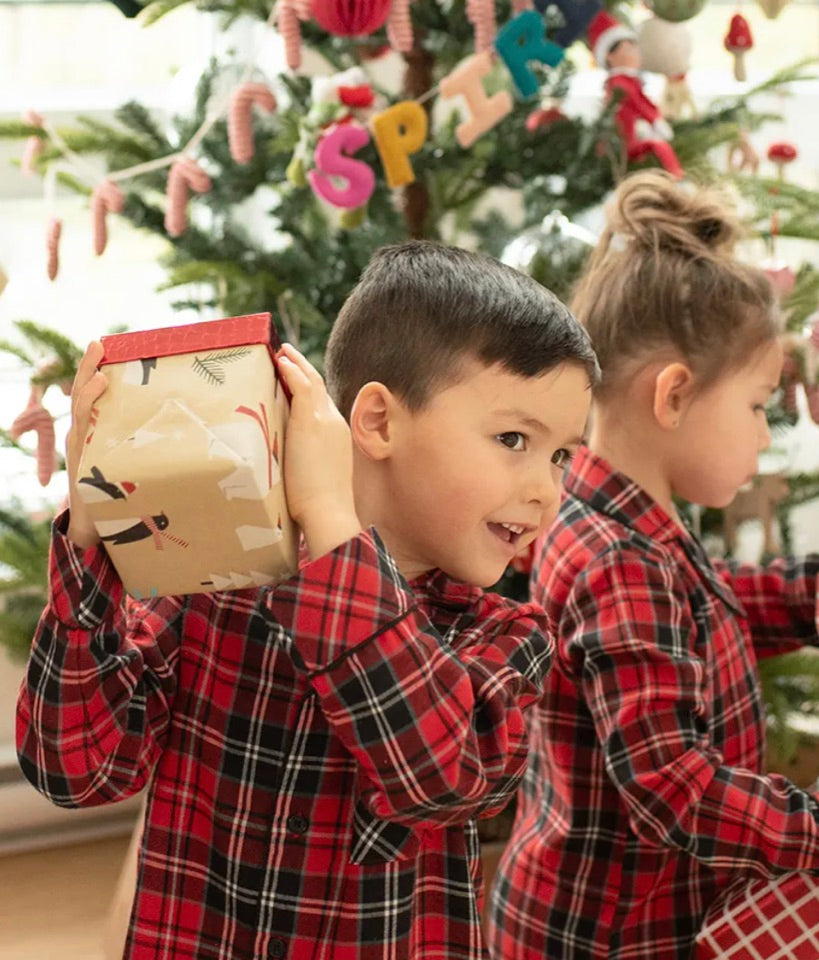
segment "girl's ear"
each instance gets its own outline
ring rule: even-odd
[[[662,368],[656,376],[654,387],[653,410],[656,421],[661,428],[672,431],[679,425],[694,394],[695,378],[690,368],[682,362],[673,362]]]
[[[373,381],[366,384],[359,390],[350,413],[350,427],[353,441],[357,448],[372,460],[382,460],[390,455],[394,436],[394,422],[399,403],[392,393],[383,383]]]

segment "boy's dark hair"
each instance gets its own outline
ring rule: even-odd
[[[455,382],[461,374],[461,360],[470,356],[488,365],[499,363],[511,372],[528,377],[538,376],[567,361],[586,368],[592,386],[600,374],[589,338],[567,307],[545,288],[531,278],[493,258],[429,241],[411,241],[377,249],[338,315],[327,344],[325,370],[328,389],[340,411],[348,418],[357,393],[366,382],[381,381],[412,410],[421,409],[434,391]]]

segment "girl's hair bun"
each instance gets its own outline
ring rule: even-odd
[[[716,191],[702,188],[688,190],[662,171],[648,171],[641,175],[622,182],[609,213],[609,227],[611,232],[641,246],[656,250],[673,251],[696,258],[718,254],[730,254],[741,234],[739,220],[724,196]]]

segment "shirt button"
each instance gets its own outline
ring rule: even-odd
[[[286,945],[284,940],[278,937],[274,937],[269,941],[268,952],[269,956],[273,958],[283,958],[286,953]]]
[[[288,817],[287,826],[290,832],[299,835],[304,834],[307,830],[309,825],[307,820],[303,815],[296,814]]]

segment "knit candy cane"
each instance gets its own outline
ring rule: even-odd
[[[57,218],[52,218],[49,223],[47,231],[46,241],[47,253],[47,274],[50,281],[55,280],[59,270],[59,243],[61,235],[62,221]]]
[[[109,212],[120,214],[124,208],[124,195],[119,187],[111,180],[103,180],[93,190],[91,201],[91,206],[94,230],[94,250],[97,255],[101,255],[104,251],[107,244],[107,230],[106,217]]]
[[[211,181],[208,175],[195,161],[188,157],[182,157],[173,163],[169,172],[167,184],[167,197],[168,203],[164,223],[167,233],[172,237],[180,236],[187,229],[187,206],[189,190],[199,193],[207,193],[211,187]]]
[[[534,8],[532,0],[512,0],[511,7],[513,16],[518,14],[526,10]]]
[[[235,162],[241,164],[248,164],[254,155],[254,146],[252,122],[252,109],[254,104],[267,113],[273,112],[277,106],[275,96],[265,84],[261,83],[246,82],[238,87],[232,95],[228,119],[228,133],[230,154]]]
[[[17,416],[8,432],[13,441],[33,429],[38,434],[36,454],[38,480],[42,486],[47,486],[56,466],[57,457],[53,416],[41,404],[41,392],[35,388],[31,393],[28,405],[24,411]]]
[[[388,39],[392,48],[400,52],[409,52],[413,45],[413,31],[409,8],[411,0],[392,0],[386,26]]]
[[[497,32],[494,4],[494,0],[467,0],[466,9],[467,17],[474,27],[475,31],[475,48],[478,53],[491,49]]]
[[[37,157],[42,151],[45,143],[41,137],[32,135],[27,138],[25,142],[23,154],[21,161],[21,170],[23,174],[28,176],[34,174],[34,165]],[[26,110],[22,116],[23,122],[31,126],[42,128],[44,124],[44,118],[38,113],[32,110]]]
[[[277,11],[277,20],[278,28],[284,42],[286,60],[288,67],[292,70],[298,70],[301,65],[301,35],[299,23],[299,13],[295,0],[279,0]]]
[[[313,0],[293,0],[293,4],[300,19],[304,21],[311,19],[313,14],[312,11],[312,6]]]

